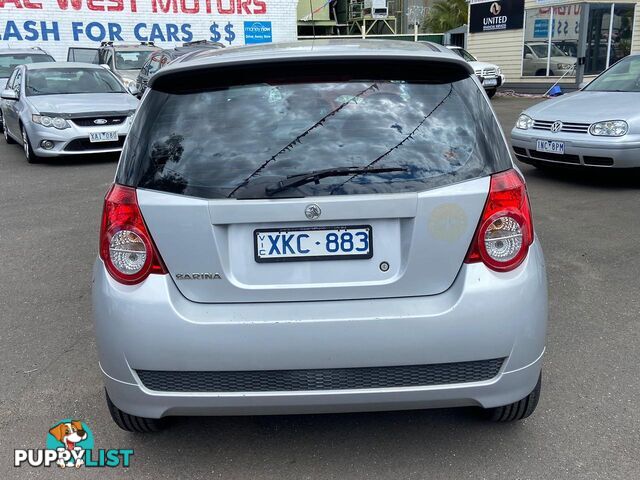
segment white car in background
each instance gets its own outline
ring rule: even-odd
[[[475,73],[479,78],[489,98],[492,98],[495,94],[498,88],[504,84],[506,79],[498,65],[479,61],[464,48],[457,46],[448,46],[446,47],[461,57],[473,67]]]
[[[522,72],[523,76],[547,76],[547,63],[549,67],[548,76],[561,76],[571,73],[575,68],[577,59],[566,54],[565,52],[552,42],[550,49],[547,42],[526,42],[523,51],[523,65]],[[547,62],[547,54],[550,54],[549,62]]]

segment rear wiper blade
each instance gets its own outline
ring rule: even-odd
[[[354,166],[352,167],[339,167],[307,172],[289,176],[287,178],[265,188],[265,191],[268,196],[271,196],[288,189],[297,187],[312,182],[318,184],[320,179],[328,177],[341,176],[360,175],[370,173],[382,173],[404,171],[408,171],[407,167],[362,167]]]

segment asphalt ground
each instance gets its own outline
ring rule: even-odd
[[[113,157],[58,161],[28,166],[19,148],[0,143],[0,478],[172,478],[303,479],[307,478],[544,479],[627,479],[640,478],[640,382],[637,375],[640,358],[639,290],[640,178],[637,174],[600,172],[542,171],[521,164],[528,183],[538,233],[546,255],[550,289],[550,316],[542,398],[535,414],[523,423],[504,425],[485,423],[467,409],[328,415],[175,419],[169,430],[154,435],[134,435],[119,430],[108,417],[98,365],[90,311],[91,267],[96,254],[102,198],[113,177],[117,161]],[[81,418],[93,430],[97,448],[135,449],[130,468],[65,470],[50,468],[13,467],[14,448],[44,448],[48,428],[62,418]],[[493,103],[507,134],[520,111],[537,100],[495,97]]]

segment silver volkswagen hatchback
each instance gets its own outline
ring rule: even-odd
[[[467,62],[432,45],[388,42],[318,41],[211,51],[191,61],[168,66],[152,78],[125,145],[113,186],[106,195],[93,282],[93,303],[99,354],[111,417],[125,431],[153,431],[161,426],[162,417],[184,415],[230,415],[344,412],[479,405],[497,421],[521,420],[533,412],[539,398],[547,316],[547,288],[543,255],[534,231],[525,183],[512,162],[507,144],[483,89]]]

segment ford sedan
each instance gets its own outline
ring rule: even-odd
[[[18,143],[22,145],[28,163],[36,163],[44,157],[56,157],[64,155],[121,152],[138,101],[111,72],[102,67],[88,64],[65,62],[47,62],[19,66],[14,71],[1,95],[2,100],[0,104],[5,140],[9,143]]]

